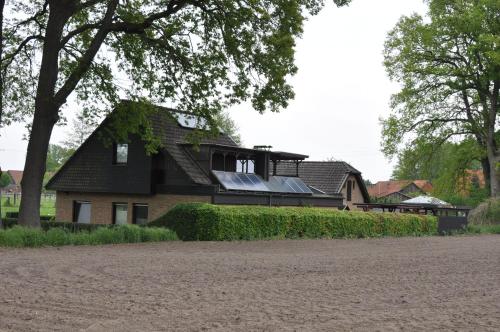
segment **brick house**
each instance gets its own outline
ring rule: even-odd
[[[187,138],[204,119],[196,119],[192,115],[161,107],[157,107],[150,117],[154,135],[161,139],[161,147],[158,152],[150,155],[146,154],[145,143],[137,135],[130,135],[127,141],[105,144],[102,138],[110,128],[110,116],[100,125],[51,179],[46,185],[47,189],[56,191],[56,220],[86,223],[118,224],[127,223],[144,223],[158,218],[176,204],[182,202],[204,202],[216,204],[281,206],[314,206],[338,208],[343,206],[342,193],[326,194],[307,185],[298,176],[298,170],[294,174],[280,175],[275,172],[277,164],[284,162],[298,165],[309,156],[300,154],[276,151],[260,148],[249,149],[238,146],[230,137],[222,133],[218,137],[204,139],[197,145],[192,144]],[[134,112],[134,102],[124,102],[129,112]]]
[[[350,210],[357,209],[355,204],[366,203],[370,203],[370,198],[365,184],[360,171],[359,171],[346,162],[340,161],[304,161],[299,164],[298,171],[299,176],[305,183],[318,191],[328,195],[343,195],[343,206]],[[284,162],[276,164],[279,174],[293,174],[296,167],[295,163]]]

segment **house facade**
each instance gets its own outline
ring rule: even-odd
[[[303,161],[298,164],[298,176],[308,185],[319,192],[328,195],[341,195],[344,208],[352,210],[358,209],[355,204],[366,203],[370,201],[368,192],[360,171],[359,171],[346,162],[340,161]],[[276,174],[293,174],[297,167],[294,163],[286,162],[282,162],[277,165]]]
[[[203,202],[217,204],[283,206],[313,206],[335,208],[343,207],[343,199],[341,193],[327,194],[315,190],[302,181],[298,174],[278,175],[273,171],[279,163],[285,162],[298,165],[308,157],[302,154],[274,151],[260,148],[250,149],[240,147],[228,136],[222,133],[217,138],[206,138],[194,146],[188,138],[202,121],[189,114],[160,107],[150,115],[153,132],[161,141],[161,148],[155,154],[147,155],[145,144],[137,135],[130,135],[127,141],[108,144],[101,138],[111,126],[109,116],[48,182],[47,189],[56,191],[56,220],[86,223],[120,224],[129,223],[142,224],[160,217],[176,204],[183,202]],[[134,103],[127,102],[128,111],[134,112]]]

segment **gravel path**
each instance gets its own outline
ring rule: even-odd
[[[75,331],[223,330],[232,331],[263,330],[356,330],[360,331],[423,330],[443,330],[498,331],[500,327],[500,236],[465,236],[455,237],[393,238],[358,240],[316,240],[236,242],[178,242],[151,244],[31,249],[0,249],[0,331],[50,330]]]

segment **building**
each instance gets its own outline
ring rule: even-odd
[[[1,189],[4,193],[20,194],[21,192],[21,183],[23,175],[23,171],[17,170],[9,170],[5,173],[10,177],[10,183],[6,186]]]
[[[422,195],[432,191],[432,184],[426,180],[392,180],[388,181],[380,181],[373,185],[368,186],[368,192],[371,198],[375,200],[393,203],[398,203],[416,196]]]
[[[109,129],[112,117],[108,117],[48,182],[47,189],[56,191],[56,220],[86,223],[144,223],[158,218],[175,205],[182,202],[204,202],[216,204],[286,206],[313,206],[339,208],[343,206],[342,195],[337,193],[327,194],[310,187],[299,178],[297,172],[283,176],[272,172],[280,162],[299,164],[309,156],[300,154],[274,151],[261,148],[248,149],[240,147],[227,135],[221,134],[215,138],[204,139],[195,146],[186,138],[204,121],[189,114],[157,106],[156,111],[150,115],[154,135],[160,139],[162,147],[157,153],[150,155],[146,154],[145,143],[136,135],[130,135],[127,141],[106,144],[102,137]],[[124,102],[128,112],[134,112],[134,102]]]
[[[340,161],[304,161],[298,164],[298,173],[300,178],[308,185],[318,191],[328,195],[342,195],[343,199],[343,205],[350,210],[358,208],[354,204],[369,203],[370,199],[367,189],[362,177],[361,172],[356,169],[346,162]],[[277,164],[277,174],[295,174],[297,165],[294,163],[284,162]]]

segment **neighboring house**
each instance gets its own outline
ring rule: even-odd
[[[339,161],[304,161],[298,164],[298,171],[299,176],[306,184],[323,193],[329,195],[336,195],[341,194],[343,198],[343,205],[351,210],[356,208],[355,203],[369,203],[369,195],[360,171],[345,162]],[[284,162],[277,164],[276,174],[281,175],[294,174],[297,169],[297,164]]]
[[[373,185],[368,186],[368,192],[371,198],[380,201],[395,203],[398,203],[416,196],[428,193],[432,190],[432,185],[426,180],[393,180],[389,181],[380,181]]]
[[[2,192],[9,193],[14,193],[16,194],[21,193],[21,182],[23,175],[23,171],[17,170],[9,170],[6,172],[12,182],[3,188],[2,187]]]
[[[216,138],[204,139],[195,147],[187,138],[202,119],[194,119],[190,114],[160,107],[150,117],[155,136],[161,139],[162,146],[156,154],[147,155],[144,142],[137,136],[131,134],[128,141],[105,144],[100,137],[107,132],[111,120],[109,116],[48,182],[47,189],[57,191],[56,220],[86,223],[136,223],[140,224],[160,217],[176,204],[183,202],[205,202],[215,204],[285,206],[316,206],[338,208],[342,206],[342,194],[323,194],[307,186],[295,173],[288,176],[277,176],[273,174],[270,165],[286,162],[300,163],[308,156],[300,154],[239,147],[229,136],[221,134]],[[123,102],[127,105],[134,105],[130,102]],[[130,107],[129,112],[133,112],[134,107]]]

